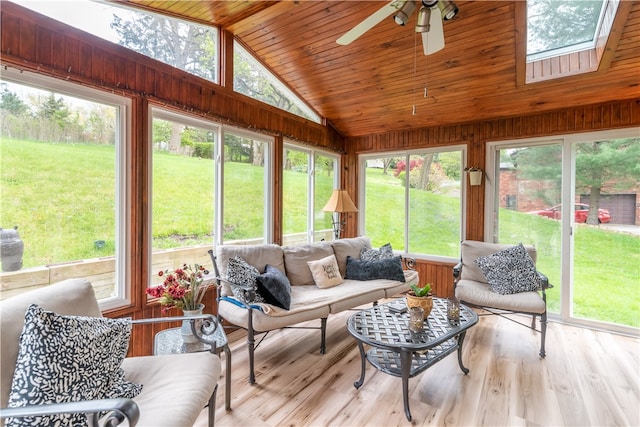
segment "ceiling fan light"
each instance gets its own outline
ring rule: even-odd
[[[430,26],[429,22],[430,22],[431,9],[423,5],[420,9],[418,15],[415,31],[421,33],[427,32],[430,30]]]
[[[407,0],[400,9],[394,16],[394,20],[397,24],[402,26],[406,25],[411,14],[415,9],[415,2],[412,0]]]
[[[453,1],[445,0],[441,0],[438,2],[438,6],[442,14],[444,20],[450,20],[454,18],[457,14],[459,9]]]

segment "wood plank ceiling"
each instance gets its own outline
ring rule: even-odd
[[[420,38],[414,31],[416,12],[407,26],[401,28],[389,17],[348,46],[336,45],[336,39],[386,3],[377,1],[169,1],[127,0],[122,3],[207,24],[213,24],[231,33],[247,48],[346,137],[512,116],[617,100],[640,98],[640,2],[621,1],[622,16],[614,23],[615,42],[606,46],[612,58],[609,66],[596,72],[523,86],[517,84],[516,70],[523,70],[525,18],[517,1],[456,1],[460,13],[452,20],[444,23],[446,45],[443,50],[425,57],[421,52]]]

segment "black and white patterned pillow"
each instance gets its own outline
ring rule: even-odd
[[[131,320],[75,316],[62,316],[32,304],[28,308],[25,315],[25,324],[20,338],[18,355],[8,404],[9,408],[35,404],[58,403],[120,397],[133,398],[142,391],[142,385],[126,381],[120,365],[128,350],[131,327]],[[87,417],[83,414],[62,414],[37,417],[11,418],[7,420],[7,427],[45,425],[87,426]]]
[[[382,259],[389,259],[394,257],[392,246],[389,242],[378,249],[372,249],[362,248],[360,255],[360,260],[365,261],[376,261]]]
[[[530,291],[536,291],[540,290],[539,276],[536,270],[535,264],[521,243],[517,245],[487,256],[477,258],[475,262],[483,272],[492,290],[500,294],[511,294]]]
[[[227,279],[230,283],[230,286],[233,294],[236,299],[244,303],[264,303],[265,301],[263,297],[257,292],[256,279],[260,273],[255,267],[249,264],[240,256],[236,256],[229,259],[227,269]],[[248,301],[245,297],[245,290],[248,289],[252,290],[253,300]]]

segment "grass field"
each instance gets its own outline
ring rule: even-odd
[[[3,139],[0,143],[0,225],[7,228],[16,225],[25,244],[24,266],[28,267],[114,254],[115,203],[115,152],[112,146],[54,144]],[[640,327],[640,239],[634,236],[602,230],[596,227],[578,226],[575,238],[574,315]],[[213,161],[165,154],[154,154],[154,180],[153,221],[154,248],[213,242],[214,187]],[[457,198],[426,192],[411,190],[410,247],[411,253],[429,253],[457,257],[458,249],[460,214]],[[225,163],[225,240],[261,236],[263,227],[263,169],[246,164]],[[550,311],[559,311],[560,279],[559,222],[504,209],[500,214],[500,241],[534,243],[539,251],[538,265],[556,287],[549,292]],[[404,189],[393,176],[384,176],[376,169],[367,171],[366,233],[376,245],[391,242],[395,248],[402,248]],[[306,174],[285,170],[285,207],[284,230],[289,233],[306,231]],[[316,176],[319,203],[325,202],[332,187],[333,177]],[[325,214],[315,222],[331,228],[331,215]],[[98,250],[94,245],[95,240],[106,240],[106,247]]]

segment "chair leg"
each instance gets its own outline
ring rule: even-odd
[[[325,354],[326,350],[326,332],[327,318],[325,317],[326,318],[321,318],[321,345],[320,350],[321,354]]]
[[[215,404],[218,385],[216,383],[216,385],[212,394],[209,400],[208,407],[208,427],[214,427],[215,423]]]
[[[542,359],[546,357],[545,346],[546,337],[547,321],[547,313],[546,311],[542,313],[541,318],[541,346],[540,350],[539,355]]]

